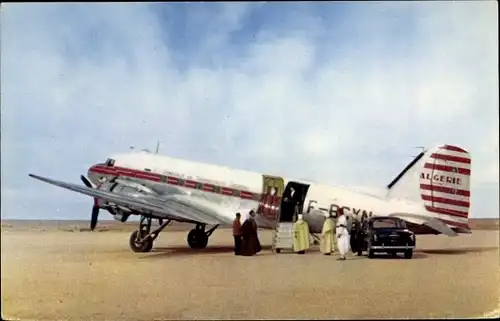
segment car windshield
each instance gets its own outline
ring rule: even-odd
[[[376,219],[378,220],[374,220],[372,225],[374,229],[383,228],[406,228],[406,224],[402,220],[394,219]]]

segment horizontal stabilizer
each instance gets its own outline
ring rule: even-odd
[[[425,225],[439,232],[448,236],[457,236],[458,234],[448,226],[439,220],[431,217],[413,214],[403,213],[393,213],[388,216],[393,216],[397,217],[414,224],[421,225]]]

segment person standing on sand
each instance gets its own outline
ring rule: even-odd
[[[333,222],[330,218],[330,215],[327,211],[325,214],[325,219],[322,230],[322,237],[320,245],[320,251],[325,255],[331,255],[332,252],[333,254],[334,248],[334,226]]]
[[[350,241],[349,235],[348,224],[347,218],[342,208],[338,209],[338,215],[336,227],[337,245],[340,255],[339,260],[346,260],[346,255],[349,249]]]
[[[293,225],[293,251],[299,254],[304,254],[306,250],[310,248],[309,229],[308,223],[303,219],[303,214],[298,214],[298,219]]]
[[[243,235],[241,255],[246,256],[252,256],[256,254],[261,251],[261,246],[258,237],[257,229],[257,225],[254,218],[256,213],[252,210],[251,210],[248,218],[244,222],[241,228],[242,228]]]
[[[241,255],[242,234],[242,229],[240,219],[241,219],[241,215],[240,213],[236,213],[236,217],[233,222],[232,228],[233,232],[234,244],[234,254],[237,255]]]
[[[359,253],[360,250],[362,250],[362,241],[361,228],[361,224],[358,219],[354,218],[350,218],[353,220],[352,224],[352,228],[350,240],[350,246],[353,253]]]

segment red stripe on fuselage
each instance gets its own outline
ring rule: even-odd
[[[175,177],[169,176],[167,176],[167,182],[168,184],[177,185],[179,184],[179,179]]]
[[[246,199],[251,199],[253,198],[253,194],[251,192],[241,191],[240,192],[240,197]]]
[[[107,175],[119,176],[117,175],[119,175],[132,177],[142,179],[146,179],[154,181],[160,181],[160,176],[156,174],[126,169],[118,168],[113,168],[109,167],[107,168],[99,167],[95,167],[90,170],[90,171],[96,173]]]
[[[162,175],[138,170],[120,167],[110,167],[99,165],[97,165],[90,168],[89,172],[101,174],[117,176],[119,175],[159,182],[161,179]],[[231,188],[221,186],[221,194],[225,195],[238,197],[239,194],[241,198],[248,199],[253,199],[253,192],[235,190]],[[191,180],[186,180],[182,186],[189,188],[196,188],[198,184],[201,184],[203,192],[215,192],[215,187],[213,184],[203,183]],[[180,179],[173,176],[165,176],[167,184],[176,185],[180,185]],[[233,190],[238,192],[233,194]]]
[[[190,180],[186,180],[184,184],[185,187],[194,188],[196,188],[197,184],[195,181]]]
[[[207,183],[203,184],[203,188],[201,188],[205,191],[213,192],[214,190],[214,185],[210,184],[205,184]]]
[[[230,195],[228,196],[232,195],[233,191],[231,188],[223,187],[221,189],[221,193],[225,195]]]

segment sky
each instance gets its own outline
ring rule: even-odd
[[[91,198],[33,180],[30,173],[76,183],[92,164],[103,161],[111,154],[129,151],[130,146],[154,150],[159,139],[160,154],[238,168],[376,191],[384,188],[420,151],[417,147],[445,143],[465,147],[472,155],[472,176],[471,217],[499,217],[499,196],[498,5],[496,1],[424,2],[209,3],[127,3],[55,4],[11,3],[1,5],[1,218],[52,219],[89,219],[93,202]]]

